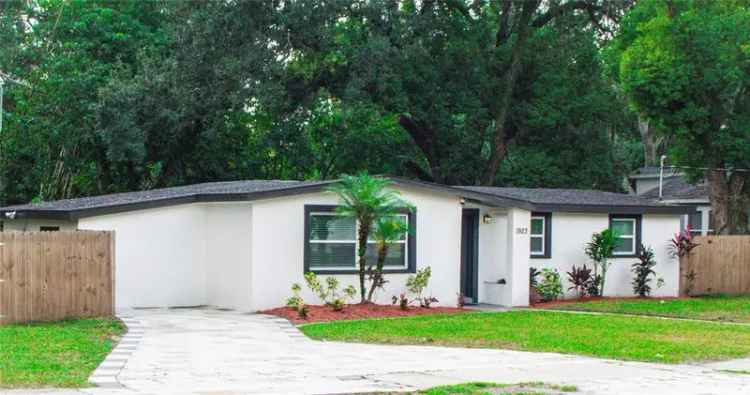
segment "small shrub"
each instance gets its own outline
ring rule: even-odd
[[[341,311],[344,309],[345,303],[342,299],[336,299],[330,304],[331,308],[335,311]]]
[[[299,305],[304,303],[301,296],[299,294],[302,288],[299,283],[294,283],[291,287],[292,293],[293,295],[286,300],[286,306],[291,308],[297,310]]]
[[[313,291],[326,305],[332,307],[335,311],[339,311],[343,310],[347,299],[355,298],[357,291],[355,287],[350,285],[339,292],[339,286],[340,284],[337,278],[333,277],[329,277],[325,278],[325,286],[321,283],[316,274],[312,272],[307,272],[304,276],[305,281],[309,289]]]
[[[397,296],[393,296],[392,298],[392,302],[394,305],[398,304],[400,309],[405,311],[408,310],[409,304],[410,306],[410,301],[405,293],[401,293],[397,298]]]
[[[301,301],[299,305],[297,306],[296,310],[298,314],[298,317],[302,319],[307,319],[309,314],[309,307]]]
[[[652,275],[653,277],[656,273],[653,269],[657,263],[654,259],[654,253],[652,248],[641,246],[638,256],[638,261],[632,265],[631,269],[635,276],[634,277],[632,283],[634,293],[642,297],[648,296],[651,292],[651,288],[650,284]]]
[[[430,296],[423,296],[422,294],[429,282],[431,275],[431,267],[425,267],[425,268],[418,270],[415,274],[408,277],[406,283],[406,292],[402,293],[398,296],[393,296],[392,298],[393,304],[398,303],[402,309],[406,309],[411,304],[418,301],[421,307],[429,308],[432,303],[438,302],[437,298]]]
[[[432,303],[437,303],[440,301],[436,298],[431,296],[429,297],[424,297],[419,300],[420,306],[421,307],[426,308],[430,308]]]
[[[601,288],[602,280],[602,276],[597,274],[592,277],[592,279],[590,282],[587,290],[587,294],[592,297],[601,296],[600,292]]]
[[[573,265],[570,272],[567,272],[569,282],[573,285],[567,289],[569,290],[574,290],[577,292],[579,299],[587,295],[593,281],[592,273],[592,269],[587,268],[584,263],[583,267],[579,268]]]
[[[545,268],[541,272],[541,279],[536,288],[543,301],[549,301],[557,299],[562,295],[563,291],[559,272],[555,269],[554,270]]]

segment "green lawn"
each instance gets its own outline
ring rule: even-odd
[[[571,386],[547,385],[543,383],[524,383],[513,385],[477,382],[475,383],[470,383],[436,387],[415,393],[421,395],[520,395],[540,395],[555,394],[577,392],[577,387]]]
[[[567,310],[600,312],[685,318],[718,321],[750,323],[750,296],[707,296],[687,299],[640,299],[618,300],[604,300],[558,305],[549,308],[556,310]]]
[[[419,391],[406,393],[402,392],[381,392],[362,394],[359,395],[458,395],[552,395],[574,393],[578,391],[577,386],[567,385],[562,385],[546,384],[542,382],[534,382],[515,384],[502,384],[482,382],[471,382],[462,384],[441,386]]]
[[[473,313],[420,316],[392,319],[344,321],[303,325],[300,329],[310,338],[354,342],[437,345],[492,348],[577,354],[616,359],[672,363],[740,358],[750,355],[750,327],[707,322],[668,320],[646,317],[576,314],[547,311],[513,311],[502,313]]]
[[[123,326],[119,321],[104,319],[82,319],[45,323],[37,323],[25,325],[10,325],[0,327],[0,387],[79,387],[87,385],[87,379],[90,374],[106,356],[115,344],[114,339],[123,333]]]

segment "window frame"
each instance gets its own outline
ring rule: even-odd
[[[529,227],[529,244],[530,258],[535,259],[542,259],[551,258],[551,240],[552,236],[551,223],[551,213],[547,212],[546,213],[540,212],[532,212]],[[531,220],[541,218],[543,219],[542,246],[543,249],[541,253],[531,251],[531,237],[539,237],[539,235],[533,235],[532,232]]]
[[[638,214],[610,214],[609,219],[609,229],[613,230],[613,222],[619,220],[628,220],[633,221],[634,229],[634,235],[626,238],[632,238],[634,242],[632,251],[622,252],[612,252],[612,258],[630,258],[637,257],[640,251],[642,242],[642,216]]]
[[[304,245],[303,264],[303,273],[310,272],[318,274],[335,274],[350,275],[359,273],[356,260],[357,242],[355,234],[355,258],[354,266],[350,268],[316,268],[310,266],[310,232],[311,234],[310,219],[312,214],[324,214],[335,215],[336,205],[304,205],[304,228],[303,241]],[[384,267],[383,273],[416,273],[416,209],[411,210],[406,208],[397,211],[398,214],[406,215],[410,230],[404,242],[405,246],[405,267]]]

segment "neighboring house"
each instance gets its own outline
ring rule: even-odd
[[[711,210],[708,187],[705,183],[701,182],[694,185],[687,182],[684,174],[671,168],[665,168],[660,196],[659,184],[660,168],[655,166],[641,168],[629,176],[631,188],[635,194],[654,201],[668,204],[681,205],[690,208],[689,213],[685,214],[681,221],[681,229],[689,227],[694,235],[707,235],[713,233]]]
[[[326,190],[334,182],[250,181],[212,183],[5,207],[0,210],[6,231],[69,229],[112,230],[116,239],[116,308],[209,305],[251,311],[283,305],[293,282],[303,282],[304,271],[339,276],[343,284],[356,284],[356,222],[334,215],[338,197]],[[567,290],[566,275],[572,265],[590,265],[583,251],[592,234],[612,226],[621,233],[621,242],[606,282],[608,295],[632,295],[630,266],[640,242],[655,249],[658,276],[665,279],[665,286],[655,290],[655,295],[678,296],[678,262],[669,255],[668,240],[679,229],[684,207],[662,204],[631,195],[596,191],[475,187],[453,187],[392,177],[393,187],[416,208],[403,214],[415,231],[392,247],[387,263],[388,282],[376,301],[389,304],[391,297],[403,291],[406,278],[418,268],[430,266],[433,272],[428,291],[444,305],[456,305],[460,293],[470,301],[508,306],[528,305],[529,267],[559,269]],[[307,289],[302,296],[310,303],[320,303]]]

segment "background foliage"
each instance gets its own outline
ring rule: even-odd
[[[636,78],[621,78],[618,65],[636,33],[636,21],[655,7],[622,1],[457,1],[453,0],[267,1],[152,1],[10,0],[0,3],[0,70],[30,82],[31,88],[7,84],[0,175],[0,198],[6,204],[213,181],[257,178],[328,179],[365,170],[373,174],[388,173],[444,183],[623,190],[623,176],[643,164],[644,157],[637,126],[638,116],[647,112],[637,103]]]

